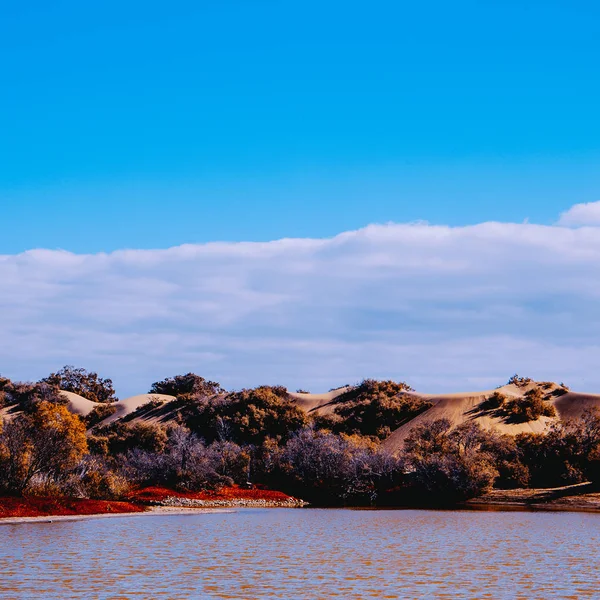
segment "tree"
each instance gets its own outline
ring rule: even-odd
[[[78,416],[71,413],[66,407],[43,401],[31,413],[22,415],[6,423],[0,436],[0,470],[3,474],[0,486],[10,493],[22,494],[36,477],[43,477],[57,481],[63,481],[73,468],[75,468],[87,450],[85,426]]]
[[[18,406],[18,410],[25,412],[33,412],[40,403],[44,401],[55,404],[65,405],[69,402],[60,392],[56,387],[43,382],[33,383],[13,382],[6,380],[2,385],[0,392],[0,405]]]
[[[82,368],[67,365],[60,370],[41,380],[42,381],[63,390],[75,393],[94,402],[102,403],[113,402],[117,401],[111,379],[101,379],[96,372],[89,372]]]

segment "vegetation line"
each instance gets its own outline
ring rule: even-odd
[[[36,383],[20,383],[0,378],[0,491],[0,517],[25,497],[31,505],[55,502],[55,510],[75,510],[86,502],[125,503],[135,507],[154,502],[183,506],[274,505],[299,506],[298,498],[318,506],[450,506],[500,490],[558,487],[585,481],[599,482],[600,415],[586,410],[575,420],[559,421],[553,402],[568,392],[566,386],[513,376],[507,385],[480,401],[459,425],[447,419],[426,419],[434,404],[402,382],[368,380],[333,391],[316,404],[306,392],[292,393],[278,385],[227,392],[217,383],[189,373],[153,383],[148,396],[135,410],[120,413],[111,382],[94,373],[68,366]],[[480,425],[480,419],[516,425],[542,419],[547,426],[543,433],[503,434]],[[395,432],[407,430],[400,448],[391,448],[386,442]],[[73,401],[64,391],[86,401],[87,411],[74,412]],[[160,499],[143,499],[144,490],[164,489]],[[283,494],[279,499],[269,496],[275,488]]]

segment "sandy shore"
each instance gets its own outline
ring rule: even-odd
[[[6,525],[28,523],[51,523],[69,521],[75,521],[91,519],[107,519],[127,517],[140,517],[153,516],[176,515],[188,515],[212,513],[229,513],[235,510],[231,508],[188,508],[163,506],[154,506],[138,512],[103,514],[77,515],[38,516],[32,517],[12,517],[0,518],[0,525]]]

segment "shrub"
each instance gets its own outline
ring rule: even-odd
[[[544,401],[543,394],[539,388],[533,388],[526,393],[523,398],[513,398],[503,404],[503,413],[507,420],[520,423],[535,420],[542,416],[554,417],[556,413],[554,406]]]
[[[395,486],[402,475],[399,462],[396,458],[359,438],[335,435],[331,433],[307,428],[295,434],[278,454],[276,464],[271,473],[272,480],[292,494],[300,495],[314,503],[322,505],[357,504],[372,504],[383,491]]]
[[[113,404],[101,404],[94,407],[90,413],[84,417],[84,421],[88,429],[92,428],[96,425],[115,413],[117,409]]]
[[[116,421],[108,425],[97,427],[92,435],[88,437],[91,453],[107,457],[124,454],[133,449],[139,449],[151,452],[162,452],[166,446],[168,438],[166,430],[162,427],[151,423],[141,423],[129,424]]]
[[[84,425],[78,416],[70,413],[66,407],[41,401],[31,413],[22,415],[6,423],[0,436],[0,488],[7,492],[19,494],[23,493],[35,478],[45,478],[49,480],[64,481],[72,469],[76,467],[82,457],[87,451],[87,445]]]
[[[82,463],[78,472],[71,482],[72,488],[71,494],[93,499],[107,499],[116,500],[124,498],[130,489],[129,483],[123,475],[114,471],[102,460],[97,457],[88,456]]]
[[[600,452],[600,412],[595,410],[584,412],[580,418],[564,422],[555,423],[546,434],[520,434],[514,439],[520,452],[522,461],[531,472],[531,484],[535,487],[547,487],[577,483],[587,479],[600,480],[599,466]]]
[[[207,396],[213,396],[224,392],[219,383],[207,380],[193,373],[188,373],[184,375],[179,375],[165,379],[161,381],[153,383],[149,391],[150,394],[162,394],[174,396],[178,398],[197,398]]]
[[[486,409],[493,410],[503,407],[508,397],[500,392],[496,391],[483,403],[482,408]]]
[[[512,384],[518,387],[525,387],[534,381],[530,378],[525,377],[521,377],[517,374],[515,374],[508,380],[507,385],[511,385]]]
[[[4,407],[7,403],[7,394],[5,390],[10,386],[12,382],[8,379],[0,376],[0,408]]]
[[[279,386],[273,387],[264,386],[253,389],[247,389],[229,394],[225,397],[218,397],[199,399],[190,402],[183,412],[184,421],[190,430],[209,443],[216,441],[230,441],[243,445],[261,445],[268,436],[278,440],[285,440],[296,431],[307,425],[308,420],[306,415],[289,397],[285,388]]]
[[[117,401],[111,379],[101,379],[96,372],[89,372],[82,368],[78,368],[68,365],[57,372],[50,375],[41,381],[48,384],[65,391],[73,392],[89,400],[100,403],[111,402]]]
[[[10,406],[15,406],[18,410],[29,413],[34,412],[41,402],[46,402],[57,405],[67,405],[68,401],[66,397],[62,395],[56,387],[45,383],[33,383],[13,382],[7,381],[3,384],[3,388],[0,392],[4,404]]]
[[[481,442],[480,449],[493,457],[494,466],[498,472],[498,476],[494,483],[494,487],[505,489],[524,487],[528,485],[530,478],[529,468],[522,461],[520,450],[516,443],[514,436],[499,434],[488,430]]]
[[[249,453],[235,444],[228,442],[216,442],[206,447],[199,438],[182,426],[174,426],[169,432],[169,438],[165,450],[159,453],[138,449],[131,450],[122,460],[123,469],[133,481],[145,485],[165,485],[184,490],[194,491],[245,482],[248,476]]]
[[[474,423],[464,424],[451,431],[449,422],[445,418],[413,428],[406,440],[403,455],[409,477],[410,490],[415,500],[432,504],[452,504],[478,496],[490,489],[498,475],[494,462],[494,456],[483,447],[489,435]]]
[[[432,406],[431,403],[405,393],[413,390],[404,382],[365,380],[360,384],[336,398],[335,413],[340,419],[334,427],[334,431],[349,434],[358,434],[366,436],[373,436],[379,439],[389,436],[392,431]]]

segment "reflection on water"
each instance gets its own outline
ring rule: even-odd
[[[213,514],[153,516],[0,526],[0,598],[88,599],[279,598],[570,598],[593,597],[600,591],[597,561],[600,538],[600,515],[579,513],[380,511],[265,509]]]

